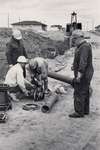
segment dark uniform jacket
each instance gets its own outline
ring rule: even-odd
[[[90,44],[85,41],[82,42],[82,43],[78,45],[75,51],[74,62],[73,61],[73,66],[75,78],[77,77],[78,72],[80,72],[84,75],[81,76],[88,81],[86,82],[90,82],[92,78],[94,70],[93,71],[92,58],[92,48]]]
[[[22,41],[19,41],[15,40],[12,36],[12,38],[9,43],[7,43],[6,47],[7,45],[6,57],[7,55],[7,59],[9,66],[11,64],[15,65],[18,57],[21,56],[25,56],[27,59],[27,55]]]

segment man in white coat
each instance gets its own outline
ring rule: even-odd
[[[16,98],[16,93],[20,91],[22,93],[26,96],[28,96],[28,92],[29,92],[27,89],[27,85],[31,87],[32,89],[33,85],[31,83],[24,78],[23,71],[27,62],[27,58],[26,60],[25,56],[19,56],[17,60],[17,64],[10,68],[7,73],[5,80],[5,84],[7,84],[10,88],[9,93],[11,97],[14,101],[18,101],[17,96]]]

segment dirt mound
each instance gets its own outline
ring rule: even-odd
[[[47,58],[53,58],[58,55],[61,54],[62,56],[67,48],[67,46],[66,42],[62,41],[58,41],[48,38],[50,37],[45,37],[38,33],[37,33],[30,31],[22,30],[23,39],[25,48],[28,54],[29,59],[30,58],[34,58],[36,56],[41,56]],[[7,29],[9,28],[0,28],[0,61],[1,65],[0,66],[0,70],[2,70],[2,72],[0,76],[0,77],[4,75],[6,73],[4,73],[7,69],[7,63],[5,54],[6,50],[6,44],[10,39],[12,34],[12,30],[11,28]]]
[[[37,33],[30,31],[22,31],[24,43],[26,50],[27,50],[30,57],[37,56],[39,55],[44,57],[53,58],[57,55],[61,54],[65,54],[64,53],[67,48],[67,46],[65,42],[63,41],[59,41],[53,40],[48,37],[45,37],[41,35],[38,33]]]
[[[22,30],[23,39],[26,50],[28,52],[29,56],[30,57],[34,57],[39,55],[42,56],[50,58],[50,57],[52,58],[56,56],[57,55],[62,54],[60,55],[64,54],[64,53],[67,48],[67,44],[63,41],[58,41],[50,39],[49,37],[45,37],[41,35],[38,33],[37,33],[30,31]],[[9,38],[11,37],[12,31],[11,29],[5,28],[0,28],[0,52],[6,50],[6,43],[10,40]]]

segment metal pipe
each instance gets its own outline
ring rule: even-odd
[[[55,93],[53,93],[53,94],[49,96],[46,100],[45,104],[42,106],[41,111],[44,113],[50,112],[55,103],[59,100],[59,96]]]
[[[76,80],[67,76],[62,75],[54,72],[48,72],[48,77],[61,81],[69,84],[72,85],[73,88],[74,86],[77,82]],[[93,91],[93,90],[90,86],[89,91],[90,97],[92,95]]]
[[[54,72],[48,72],[48,77],[61,81],[67,83],[71,85],[73,85],[73,78],[71,78],[67,76],[62,75]]]
[[[54,93],[48,97],[44,105],[42,106],[41,111],[44,113],[50,112],[55,103],[59,100],[59,96],[55,93]],[[71,85],[73,85],[73,78],[72,78],[62,75],[59,74],[54,72],[48,72],[48,77],[61,81],[67,83]]]

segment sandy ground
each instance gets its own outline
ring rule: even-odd
[[[95,72],[92,83],[93,90],[93,94],[91,98],[91,111],[89,116],[85,116],[84,118],[80,118],[74,119],[68,117],[68,114],[72,112],[73,110],[73,90],[69,85],[53,80],[49,79],[49,85],[52,90],[54,90],[56,85],[58,84],[62,84],[66,89],[66,93],[61,95],[60,94],[59,101],[55,105],[50,113],[43,113],[42,114],[41,109],[34,111],[26,111],[22,109],[22,105],[31,101],[25,100],[18,103],[13,103],[13,109],[9,111],[8,112],[8,120],[6,124],[0,124],[0,150],[99,150],[100,144],[100,126],[99,128],[100,120],[100,99],[99,101],[100,93],[100,77],[99,79],[100,71],[100,52],[99,48],[94,47],[93,52],[93,60],[94,64]],[[56,61],[52,59],[52,63],[49,59],[48,61],[50,65],[51,70],[55,70],[55,65],[57,70],[58,69],[57,64],[64,62],[63,66],[67,66],[59,73],[65,74],[63,75],[73,76],[73,74],[70,69],[72,63],[73,57],[72,52],[70,52],[64,56],[58,57]],[[100,42],[100,37],[95,35],[92,35],[93,40]],[[39,102],[40,108],[44,102]]]

